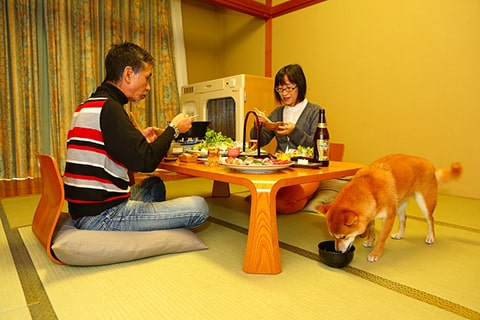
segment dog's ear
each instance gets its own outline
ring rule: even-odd
[[[316,208],[319,213],[325,214],[327,213],[331,206],[331,204],[321,204],[316,207]]]
[[[352,226],[356,224],[358,220],[358,216],[355,212],[351,211],[349,211],[344,214],[344,225],[348,226],[348,227]]]

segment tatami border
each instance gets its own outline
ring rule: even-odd
[[[19,233],[18,229],[11,229],[9,225],[2,206],[0,205],[0,216],[10,250],[24,294],[32,320],[43,319],[49,319],[53,320],[58,319],[32,261],[25,245]]]

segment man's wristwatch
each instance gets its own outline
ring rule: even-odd
[[[180,133],[178,128],[172,123],[170,123],[169,126],[173,128],[175,132],[174,137],[175,139],[178,138],[178,137]]]

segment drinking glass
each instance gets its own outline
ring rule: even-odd
[[[208,166],[218,166],[219,164],[220,158],[219,149],[217,145],[213,144],[209,145],[208,146],[208,156],[207,160]]]

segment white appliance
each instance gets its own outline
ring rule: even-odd
[[[275,106],[274,87],[274,79],[266,77],[241,74],[182,86],[180,100],[181,111],[189,115],[198,115],[195,120],[202,121],[210,121],[210,128],[218,132],[237,141],[243,141],[244,122],[246,113],[257,108],[269,114]],[[248,142],[249,136],[249,131],[255,121],[253,116],[249,116],[246,133]],[[267,146],[266,150],[270,150]]]

